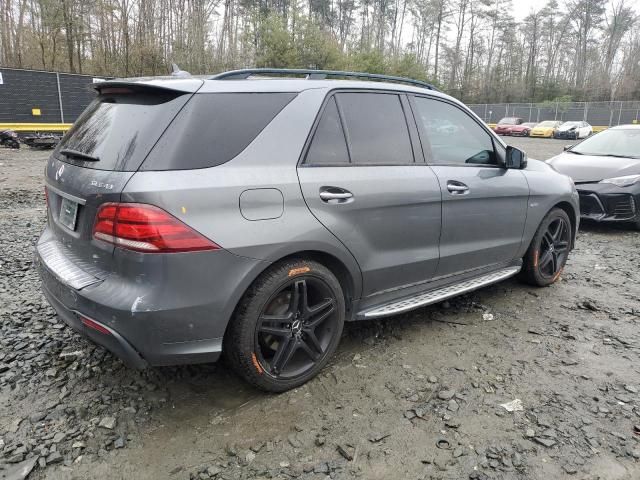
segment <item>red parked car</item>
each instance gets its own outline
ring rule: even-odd
[[[526,122],[519,125],[515,125],[511,127],[510,131],[510,135],[515,136],[529,136],[530,131],[538,124],[534,122]]]
[[[512,127],[523,124],[523,119],[516,117],[505,117],[499,121],[494,129],[495,132],[500,135],[510,135]]]

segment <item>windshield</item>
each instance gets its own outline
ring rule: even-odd
[[[557,124],[557,122],[555,121],[543,121],[536,126],[541,127],[555,127]]]
[[[570,151],[586,155],[606,155],[636,158],[640,158],[640,129],[609,129],[587,139],[573,147]]]
[[[579,127],[579,122],[565,122],[562,126],[562,128],[566,128]]]
[[[504,118],[499,121],[498,124],[502,125],[507,124],[512,125],[517,123],[519,119],[518,118],[510,117],[506,117],[508,118]]]

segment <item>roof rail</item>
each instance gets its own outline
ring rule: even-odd
[[[329,77],[343,77],[359,79],[376,80],[399,83],[403,83],[428,89],[438,91],[438,89],[431,84],[418,80],[403,77],[360,72],[325,70],[303,69],[252,68],[254,69],[243,69],[225,72],[209,77],[207,79],[218,80],[235,80],[246,79],[254,75],[306,75],[305,79],[326,79]]]

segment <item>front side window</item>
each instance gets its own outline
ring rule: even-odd
[[[386,93],[351,92],[335,94],[337,103],[342,112],[347,139],[349,143],[352,163],[357,164],[409,164],[414,162],[413,152],[406,120],[399,95]]]
[[[465,112],[459,108],[446,102],[422,97],[414,97],[417,121],[423,126],[431,149],[432,158],[431,163],[442,165],[497,165],[498,161],[494,149],[492,138],[476,121]]]

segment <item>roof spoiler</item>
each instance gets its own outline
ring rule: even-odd
[[[129,88],[133,90],[144,90],[150,93],[154,91],[158,92],[189,93],[194,93],[203,85],[203,80],[191,77],[183,78],[161,77],[159,78],[120,79],[110,80],[94,84],[93,87],[100,94],[103,89],[120,88]]]

